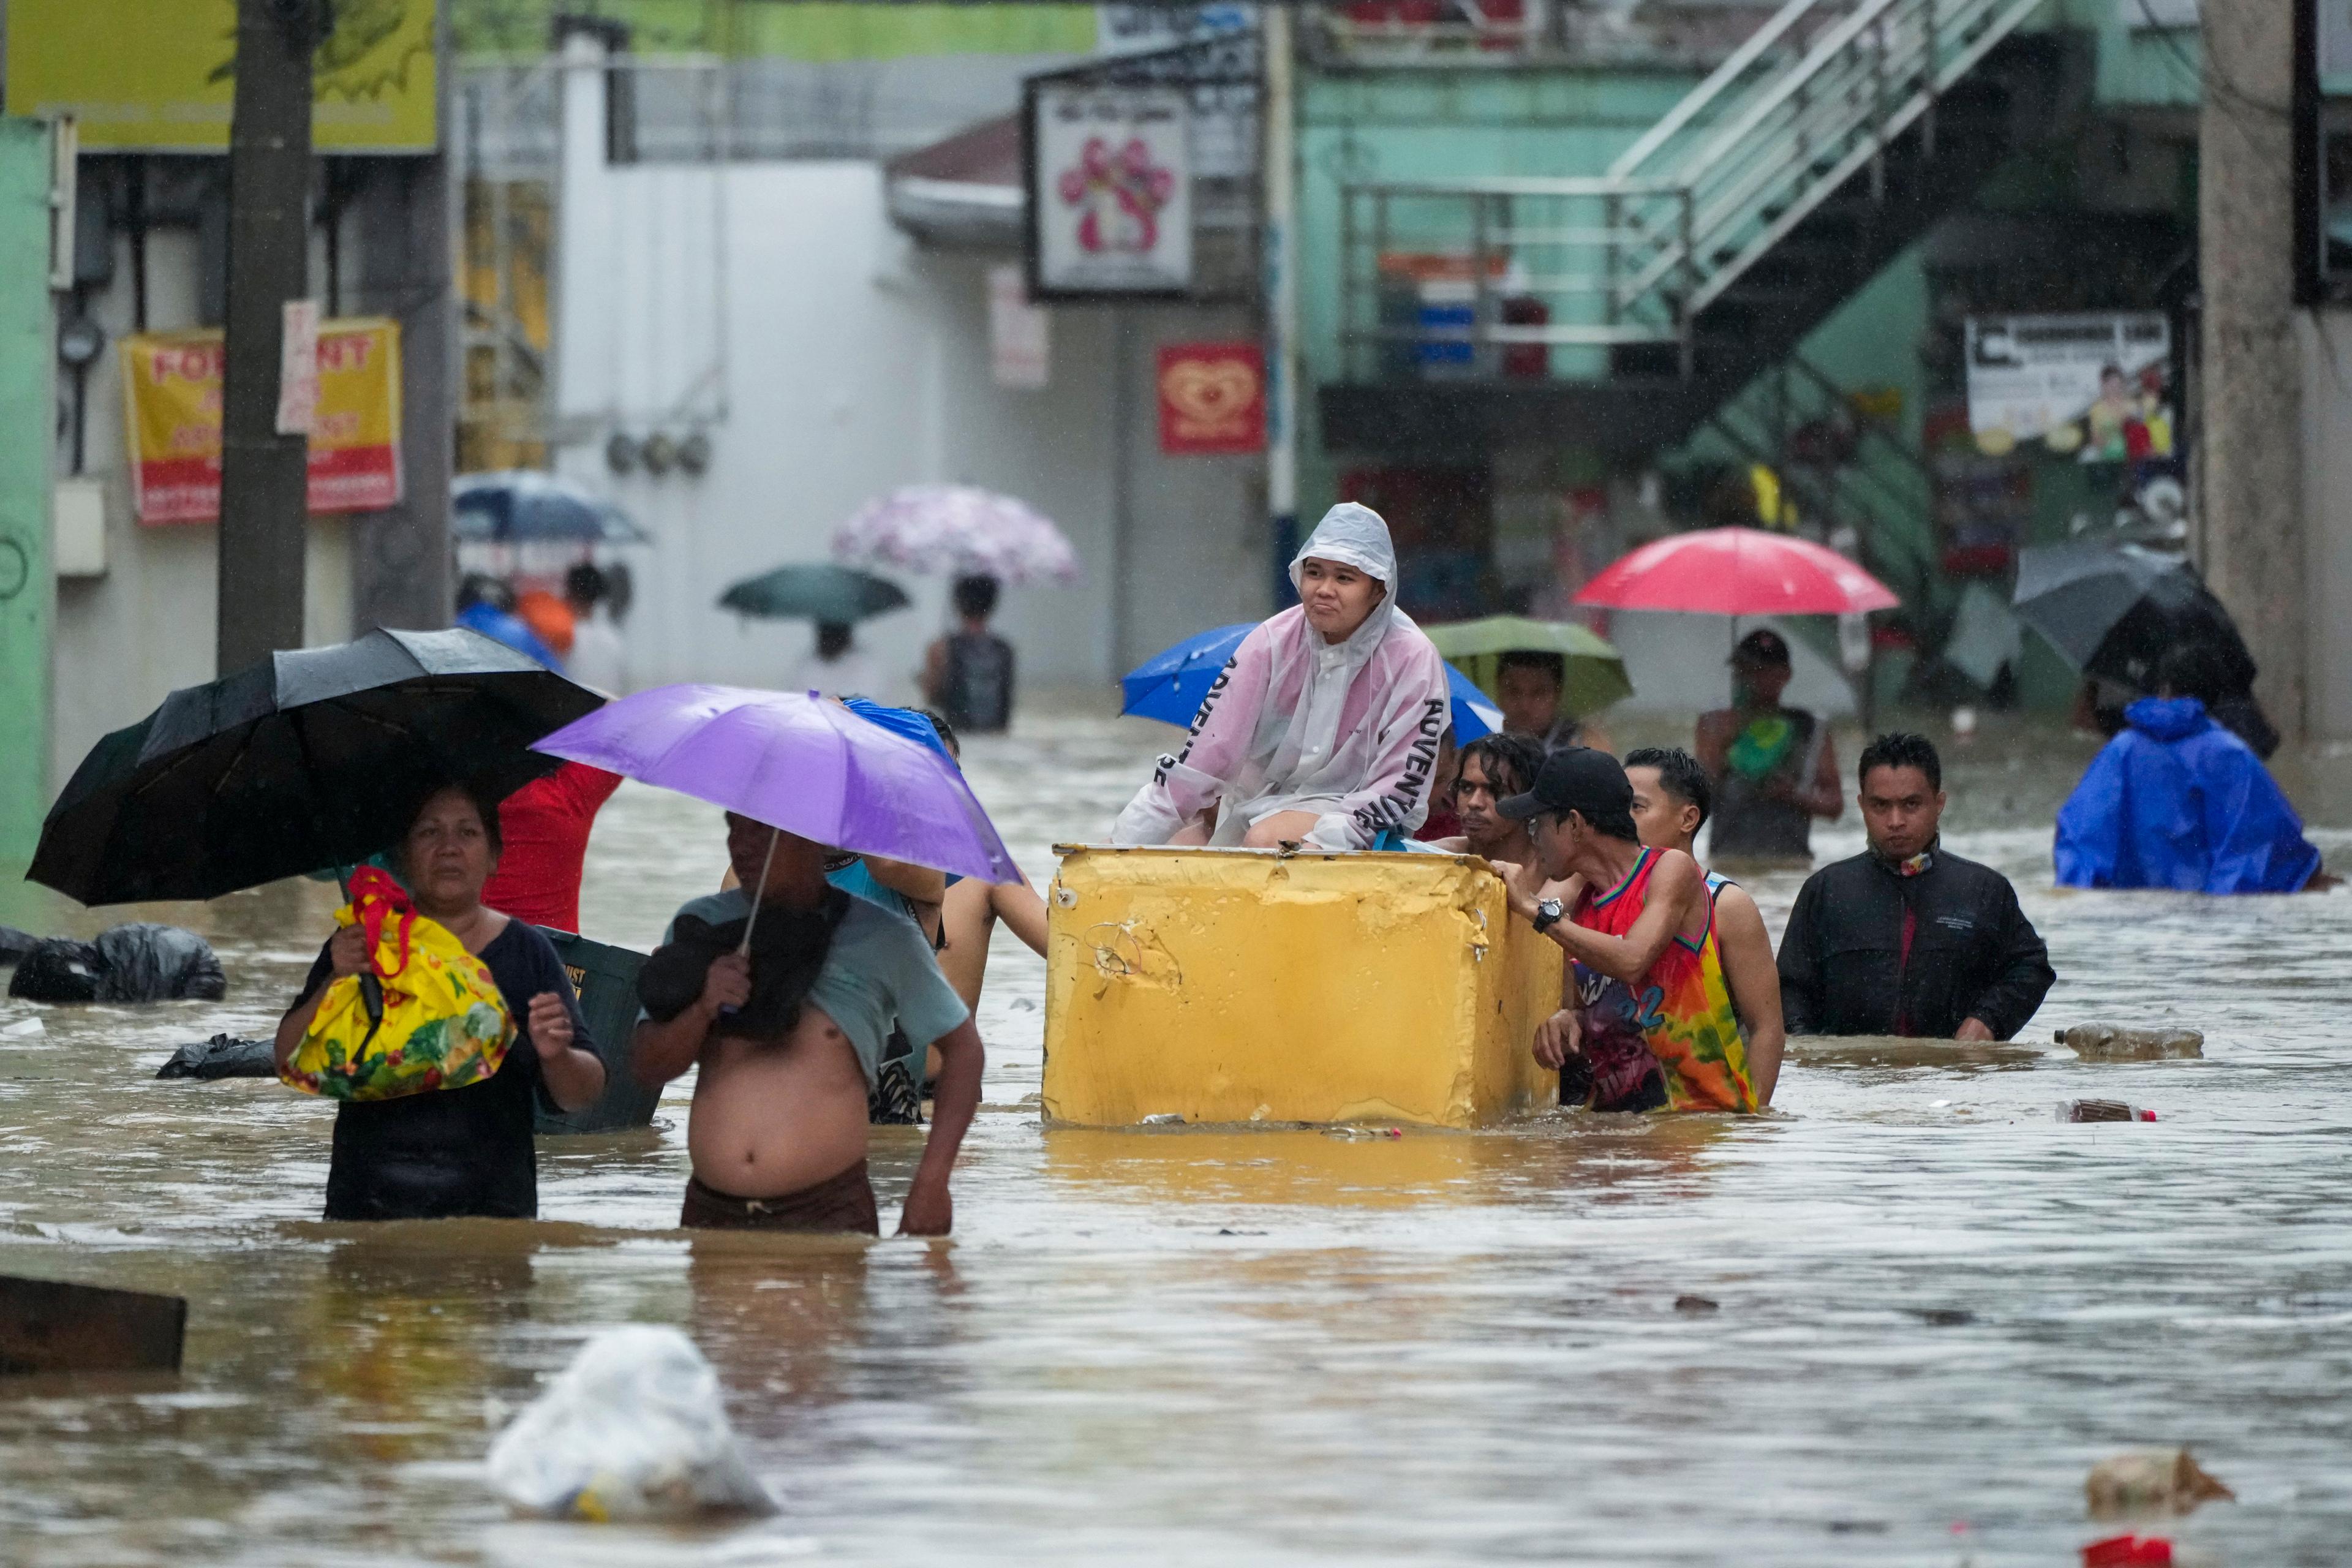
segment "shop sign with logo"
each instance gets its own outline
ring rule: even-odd
[[[1167,344],[1158,351],[1158,397],[1160,451],[1181,456],[1235,455],[1259,452],[1265,447],[1266,407],[1261,348],[1254,342]]]
[[[1031,91],[1029,198],[1034,297],[1170,296],[1184,294],[1192,282],[1189,104],[1181,89],[1141,86],[1093,87],[1041,81]]]
[[[147,524],[213,521],[219,518],[225,341],[220,330],[129,336],[119,344],[126,402],[125,419],[138,521]],[[316,373],[309,407],[309,510],[315,514],[370,510],[396,505],[401,499],[399,327],[389,319],[366,318],[318,322],[314,348]]]

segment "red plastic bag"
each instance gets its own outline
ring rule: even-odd
[[[2171,1542],[2168,1539],[2126,1534],[2104,1539],[2082,1547],[2083,1568],[2172,1568],[2175,1560]]]

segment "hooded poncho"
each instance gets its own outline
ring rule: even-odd
[[[2301,821],[2252,749],[2213,721],[2195,698],[2147,698],[2126,708],[2126,728],[2102,750],[2057,816],[2054,851],[2056,879],[2061,885],[2102,888],[2162,888],[2214,894],[2291,892],[2303,889],[2320,868],[2322,855],[2304,836]]]
[[[1153,778],[1119,814],[1113,842],[1124,845],[1162,844],[1209,806],[1222,805],[1213,843],[1237,845],[1255,821],[1285,811],[1311,811],[1318,818],[1307,842],[1322,849],[1364,848],[1390,827],[1408,836],[1427,816],[1432,774],[1449,713],[1450,695],[1444,660],[1428,639],[1395,605],[1396,563],[1387,526],[1375,511],[1356,503],[1343,503],[1328,511],[1289,566],[1294,587],[1310,556],[1351,566],[1381,583],[1385,592],[1363,624],[1343,644],[1328,645],[1297,605],[1277,614],[1247,635],[1203,700],[1181,751],[1160,758]]]

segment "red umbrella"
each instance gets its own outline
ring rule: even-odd
[[[1576,604],[1630,610],[1672,611],[1743,616],[1849,614],[1897,607],[1899,597],[1863,568],[1828,548],[1798,538],[1747,527],[1724,527],[1672,535],[1630,552],[1592,578],[1573,598]]]

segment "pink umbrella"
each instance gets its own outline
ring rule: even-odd
[[[1901,599],[1862,567],[1828,548],[1801,539],[1747,527],[1726,527],[1672,535],[1633,551],[1598,574],[1575,595],[1573,603],[1613,608],[1752,616],[1850,614],[1898,607]]]
[[[929,483],[900,489],[866,505],[836,531],[831,542],[835,559],[846,564],[891,566],[911,571],[990,576],[1010,583],[1076,579],[1079,564],[1068,540],[1054,523],[1020,500],[969,486]]]

